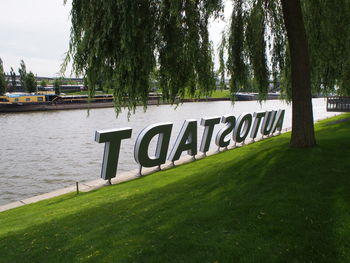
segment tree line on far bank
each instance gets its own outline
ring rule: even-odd
[[[39,86],[45,89],[48,85],[52,85],[55,93],[58,96],[61,92],[61,85],[73,84],[71,85],[78,84],[73,80],[66,79],[62,76],[51,80],[47,80],[43,79],[39,81],[35,76],[32,71],[27,72],[27,68],[25,62],[21,60],[17,75],[15,71],[12,66],[9,73],[5,73],[2,60],[0,57],[0,96],[4,95],[7,92],[24,91],[30,93],[37,92],[37,87]],[[18,88],[20,85],[20,91]]]
[[[19,79],[20,83],[24,90],[30,93],[36,92],[37,86],[37,82],[35,76],[31,70],[28,74],[25,63],[22,59],[20,63],[20,67],[18,70]],[[4,71],[3,64],[3,63],[0,57],[0,95],[4,95],[8,90],[10,92],[16,90],[17,84],[17,77],[16,73],[12,67],[11,68],[9,75],[9,79],[6,78],[6,75]],[[43,84],[46,88],[46,82],[42,81],[42,86]]]

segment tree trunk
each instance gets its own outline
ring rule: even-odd
[[[292,89],[292,134],[290,144],[291,147],[301,148],[308,147],[312,147],[316,145],[314,130],[313,115],[311,90],[310,67],[308,44],[301,8],[300,0],[281,0],[285,25],[288,37],[291,63]]]

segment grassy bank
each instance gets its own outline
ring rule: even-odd
[[[229,262],[350,262],[350,121],[333,123],[328,120],[317,124],[318,147],[310,149],[288,149],[289,133],[247,146],[229,151],[188,164],[129,182],[78,195],[71,194],[0,213],[0,262]],[[332,119],[350,118],[349,114]]]

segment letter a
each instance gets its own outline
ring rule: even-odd
[[[183,124],[183,125],[174,145],[168,159],[169,160],[173,162],[179,159],[183,151],[187,151],[189,155],[193,156],[197,154],[197,120],[186,120]]]

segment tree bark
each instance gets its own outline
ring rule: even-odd
[[[291,63],[292,99],[292,134],[290,144],[291,147],[299,148],[312,147],[316,145],[314,130],[313,114],[311,89],[310,66],[308,43],[301,8],[300,0],[281,0],[283,12],[284,21],[288,37]]]

